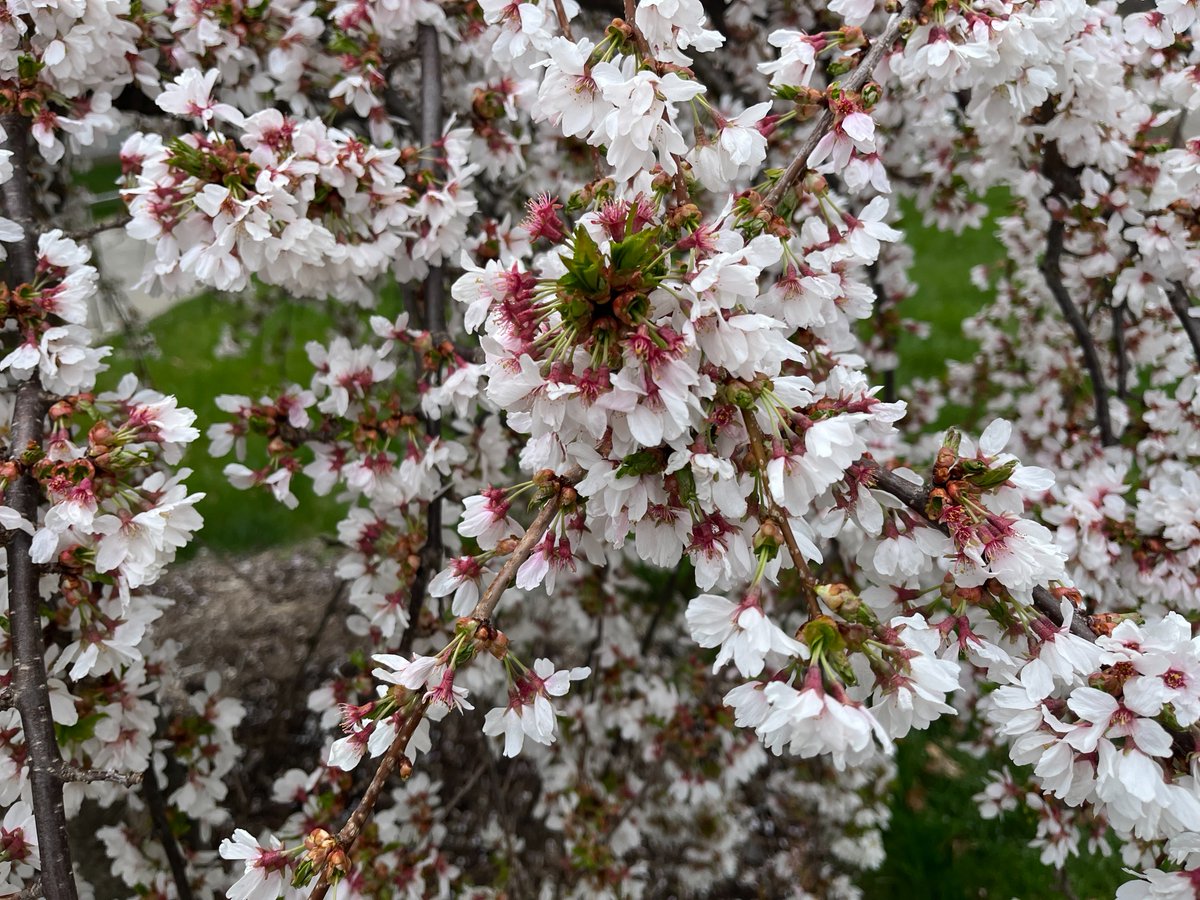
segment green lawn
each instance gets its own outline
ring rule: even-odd
[[[327,498],[317,498],[306,488],[306,478],[293,479],[293,489],[302,504],[296,512],[285,508],[264,491],[243,492],[229,486],[221,471],[234,457],[214,459],[208,455],[206,431],[211,424],[228,420],[214,404],[220,394],[243,394],[255,399],[287,380],[307,385],[312,371],[303,347],[308,340],[324,339],[330,322],[328,315],[315,306],[291,301],[259,319],[234,301],[205,294],[178,305],[145,326],[153,340],[149,352],[138,354],[131,351],[132,342],[118,341],[118,354],[110,372],[101,377],[101,388],[112,387],[121,372],[143,371],[146,382],[157,390],[177,396],[181,404],[196,410],[201,436],[189,449],[183,463],[194,470],[187,483],[191,489],[208,494],[198,506],[206,521],[193,546],[205,545],[219,551],[248,551],[331,533],[340,516],[337,505]],[[222,358],[215,354],[224,325],[233,325],[245,347],[245,354]],[[264,457],[252,444],[247,464],[258,465]]]
[[[924,227],[920,214],[909,201],[901,204],[903,214],[901,226],[914,250],[914,264],[909,276],[918,286],[918,292],[900,305],[905,317],[930,323],[929,337],[923,338],[905,333],[896,347],[900,358],[898,381],[901,385],[915,378],[936,378],[944,372],[944,361],[970,359],[976,346],[962,336],[960,323],[981,308],[988,296],[970,281],[970,270],[976,265],[996,262],[1003,251],[994,235],[994,214],[986,219],[981,228],[965,231],[959,235]],[[998,195],[989,199],[993,209],[1000,209],[1004,197]]]

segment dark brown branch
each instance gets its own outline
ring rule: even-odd
[[[1083,354],[1093,389],[1096,422],[1102,446],[1112,446],[1118,443],[1112,427],[1108,402],[1108,393],[1101,360],[1095,342],[1083,317],[1067,291],[1062,278],[1061,261],[1065,231],[1065,221],[1053,215],[1047,233],[1046,250],[1040,267],[1045,281],[1061,312],[1070,327]]]
[[[6,549],[10,631],[12,639],[13,669],[12,688],[21,719],[28,759],[32,798],[42,866],[42,886],[48,900],[73,900],[77,898],[63,800],[63,785],[54,772],[62,761],[56,738],[48,691],[38,573],[30,558],[31,536],[21,531],[12,534]],[[33,280],[36,267],[36,227],[33,216],[32,187],[29,176],[29,121],[17,115],[4,115],[0,122],[7,136],[3,147],[11,152],[12,176],[2,187],[6,215],[24,229],[22,240],[10,246],[6,274],[10,287]],[[36,379],[19,385],[14,405],[11,442],[14,454],[42,446],[46,405]],[[36,481],[26,472],[5,489],[5,503],[30,522],[36,522],[40,494]]]
[[[74,241],[85,241],[103,232],[124,227],[131,219],[127,214],[94,223],[88,227],[70,232],[68,236]]]
[[[1193,308],[1189,296],[1181,283],[1174,282],[1168,292],[1168,296],[1171,307],[1178,318],[1195,354],[1197,363],[1200,363],[1200,322],[1190,314]]]
[[[880,338],[882,349],[885,354],[895,353],[895,336],[889,324],[890,311],[886,309],[890,298],[879,276],[879,263],[877,261],[866,268],[870,284],[876,296],[873,314],[874,321]],[[884,402],[893,403],[897,400],[896,381],[896,368],[885,368],[881,373],[883,384],[882,398]]]
[[[1117,363],[1116,397],[1124,400],[1127,396],[1129,369],[1129,362],[1126,343],[1125,320],[1125,306],[1115,304],[1111,306],[1114,347]]]
[[[870,459],[864,457],[858,463],[870,469],[875,486],[900,500],[933,527],[945,534],[949,534],[949,529],[928,514],[929,490],[924,484],[916,485]],[[1063,621],[1059,602],[1047,588],[1038,586],[1033,589],[1033,599],[1035,608],[1058,626]],[[1077,615],[1072,620],[1071,632],[1093,642],[1097,635],[1088,624],[1085,616]]]
[[[517,569],[531,554],[561,506],[565,488],[584,476],[582,471],[577,465],[558,479],[558,490],[548,498],[500,571],[489,585],[470,616],[481,621],[489,621],[500,597],[515,575]],[[348,855],[373,809],[389,777],[401,759],[406,748],[428,707],[429,701],[423,698],[408,715],[392,744],[381,759],[379,766],[363,797],[335,839],[338,847]],[[309,900],[324,900],[330,885],[330,872],[328,867],[322,871]]]
[[[787,514],[779,508],[767,489],[766,497],[771,513],[770,517],[780,530],[797,574],[801,581],[802,592],[810,614],[814,617],[822,615],[817,593],[817,581],[800,549],[790,525]],[[750,448],[761,478],[765,481],[767,469],[765,439],[751,410],[744,409],[742,413],[743,421],[749,437]]]
[[[559,478],[560,489],[545,502],[516,546],[480,599],[470,616],[481,621],[490,620],[502,594],[514,578],[517,570],[529,557],[559,510],[563,500],[563,486],[573,484],[584,476],[580,467],[576,466]]]
[[[421,73],[421,143],[427,147],[433,146],[442,136],[443,103],[439,35],[434,26],[422,25],[418,28],[417,41]],[[405,655],[411,650],[425,601],[429,582],[441,568],[443,552],[442,523],[442,497],[440,493],[429,501],[426,510],[426,536],[417,573],[414,579],[408,610],[408,625],[401,638],[398,652]],[[423,308],[424,328],[433,334],[445,334],[447,329],[446,321],[443,272],[441,266],[431,266],[423,285]],[[441,435],[441,420],[429,415],[426,419],[426,432],[432,439]]]
[[[853,71],[842,80],[837,83],[842,92],[859,92],[869,81],[875,68],[903,32],[906,22],[910,22],[923,5],[922,0],[907,0],[900,12],[892,17],[885,29],[875,40],[867,53]],[[774,211],[788,191],[801,179],[807,170],[807,162],[822,137],[834,126],[834,113],[827,108],[819,117],[815,126],[796,155],[764,199],[764,206]]]
[[[187,864],[172,830],[167,814],[167,808],[151,760],[142,783],[142,794],[150,815],[154,831],[165,853],[175,885],[178,900],[194,900],[187,871]]]

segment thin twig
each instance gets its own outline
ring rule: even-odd
[[[366,791],[348,820],[336,836],[337,845],[348,855],[352,850],[388,779],[398,764],[429,705],[429,701],[423,698],[407,716],[396,737],[381,759],[378,767]],[[329,869],[325,868],[322,872],[309,900],[323,900],[330,886]]]
[[[911,20],[923,4],[922,0],[907,0],[900,12],[893,16],[884,30],[875,40],[867,53],[853,71],[837,84],[843,93],[860,91],[870,79],[875,68],[901,35],[905,22]],[[774,211],[789,189],[802,178],[808,167],[807,162],[820,140],[833,127],[835,119],[833,112],[827,108],[818,119],[815,126],[797,154],[764,199],[763,205],[770,211]]]
[[[764,492],[773,513],[772,517],[780,529],[794,566],[801,580],[805,601],[811,615],[815,617],[822,614],[817,595],[817,581],[799,547],[790,525],[788,515],[777,505],[769,489]],[[751,410],[743,410],[743,420],[749,436],[750,447],[762,479],[766,478],[767,465],[764,446],[764,437]]]
[[[38,572],[30,557],[31,536],[20,531],[11,535],[6,549],[13,664],[12,688],[21,719],[29,764],[32,799],[42,868],[42,885],[49,900],[73,900],[77,897],[63,799],[63,784],[54,773],[61,760],[49,698]],[[10,288],[33,281],[36,267],[36,227],[33,216],[33,196],[29,173],[29,120],[11,113],[0,118],[6,137],[2,147],[11,153],[12,176],[2,187],[6,216],[22,227],[22,240],[9,245],[6,276]],[[17,388],[12,424],[11,445],[15,454],[42,446],[45,414],[48,407],[35,377]],[[5,503],[28,521],[36,522],[41,490],[27,471],[5,489]]]
[[[187,872],[187,865],[168,819],[165,801],[151,760],[142,783],[142,793],[150,814],[153,827],[158,839],[164,850],[174,880],[178,900],[194,900]]]
[[[407,716],[391,746],[385,753],[363,797],[335,839],[339,848],[348,855],[352,849],[391,774],[401,759],[406,748],[429,705],[429,699],[422,698]],[[561,506],[565,487],[582,477],[582,470],[576,465],[565,475],[558,478],[559,488],[545,503],[473,611],[472,617],[482,621],[489,620],[500,597],[514,576],[517,569],[532,552],[550,522]],[[309,900],[324,900],[330,885],[330,871],[327,867],[322,871]]]
[[[562,0],[554,0],[554,4],[561,31],[564,37],[571,41],[574,40],[569,20],[566,15],[565,9]]]
[[[87,227],[70,232],[68,238],[78,242],[85,241],[105,231],[122,228],[131,221],[131,217],[127,215],[123,215],[97,222]]]
[[[144,773],[105,769],[81,768],[61,760],[53,770],[54,775],[61,781],[65,783],[84,783],[107,782],[129,787],[137,786],[142,783]]]
[[[490,620],[502,594],[514,577],[517,570],[531,554],[560,509],[563,496],[562,485],[572,484],[582,478],[583,472],[577,465],[559,479],[560,489],[545,502],[503,566],[488,587],[469,617],[482,621]]]

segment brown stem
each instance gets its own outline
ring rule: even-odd
[[[1124,400],[1127,396],[1129,369],[1125,325],[1125,306],[1115,304],[1110,307],[1112,320],[1114,351],[1117,363],[1116,397]]]
[[[631,32],[637,50],[648,65],[654,58],[647,41],[636,22],[636,0],[623,0],[624,19]]]
[[[558,20],[562,34],[569,40],[573,41],[573,37],[570,23],[566,15],[562,0],[554,0],[554,4]]]
[[[799,547],[789,523],[788,515],[777,505],[768,488],[764,493],[773,514],[772,518],[782,531],[784,541],[795,568],[801,580],[805,601],[811,615],[815,617],[822,614],[817,595],[817,581]],[[752,411],[743,409],[743,421],[749,437],[751,451],[762,478],[766,478],[767,463],[765,455],[765,439]]]
[[[531,554],[559,510],[562,500],[562,486],[576,482],[584,475],[577,465],[559,478],[560,489],[545,502],[507,560],[479,600],[470,617],[482,621],[490,620],[501,596],[515,576],[517,570]]]
[[[73,900],[77,898],[63,800],[63,786],[55,771],[62,762],[49,701],[38,574],[30,556],[31,536],[20,530],[12,534],[6,548],[9,597],[9,624],[12,640],[13,670],[12,688],[22,724],[29,765],[32,798],[42,866],[42,887],[48,900]],[[3,147],[12,153],[13,175],[2,187],[6,216],[22,226],[23,238],[10,246],[6,265],[9,288],[32,281],[36,268],[35,233],[29,165],[29,122],[22,117],[11,113],[0,118],[6,136]],[[36,379],[18,386],[13,414],[11,444],[14,455],[42,446],[46,405]],[[5,489],[5,503],[30,522],[36,522],[40,496],[39,486],[27,472]]]
[[[582,478],[582,470],[577,466],[559,478],[559,490],[547,500],[509,558],[489,586],[471,616],[482,621],[490,619],[499,598],[514,576],[517,568],[528,558],[562,504],[562,487]],[[408,716],[392,744],[381,759],[379,766],[360,802],[336,837],[338,847],[349,854],[377,801],[387,780],[398,763],[429,705],[428,699],[422,699]],[[329,869],[324,869],[309,900],[324,900],[330,886]]]
[[[1046,251],[1041,266],[1043,276],[1066,321],[1070,327],[1083,354],[1093,389],[1096,422],[1102,446],[1113,446],[1118,442],[1113,430],[1109,412],[1108,393],[1101,360],[1094,340],[1082,315],[1067,291],[1062,277],[1061,262],[1065,232],[1065,222],[1060,218],[1052,218],[1047,233]]]
[[[430,701],[422,699],[407,716],[396,737],[383,756],[375,773],[363,796],[347,821],[335,838],[339,848],[349,855],[389,778],[403,756],[405,750],[428,707]],[[330,886],[329,869],[322,871],[309,900],[323,900]]]
[[[896,336],[888,321],[889,312],[886,308],[889,298],[887,291],[879,276],[879,264],[877,260],[867,267],[868,278],[876,297],[873,313],[874,320],[880,339],[883,352],[889,355],[895,352]],[[884,402],[893,403],[897,399],[895,367],[882,370],[883,389],[882,398]]]
[[[875,40],[867,53],[853,71],[837,84],[843,92],[858,92],[868,83],[875,68],[900,36],[907,22],[912,20],[923,5],[923,0],[907,0],[899,13],[892,17],[885,29]],[[827,108],[818,119],[816,125],[795,157],[764,199],[763,205],[773,212],[791,187],[799,181],[807,170],[807,161],[823,136],[834,126],[834,113]]]
[[[127,215],[121,215],[116,217],[97,222],[87,227],[70,232],[68,236],[78,242],[88,240],[96,235],[106,231],[125,227],[132,218]]]

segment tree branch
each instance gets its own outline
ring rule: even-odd
[[[348,855],[352,850],[388,779],[398,764],[429,705],[429,700],[422,699],[406,718],[397,735],[381,759],[378,767],[367,789],[350,817],[335,838],[338,847]],[[324,900],[330,885],[329,874],[330,870],[328,866],[323,869],[309,900]]]
[[[1183,285],[1175,281],[1168,292],[1168,296],[1171,307],[1177,316],[1192,347],[1198,363],[1200,363],[1200,321],[1191,315],[1192,304]]]
[[[145,776],[142,782],[142,793],[149,812],[154,830],[164,850],[176,888],[177,900],[194,900],[187,872],[187,864],[172,830],[167,815],[166,804],[161,792],[152,759],[145,772]]]
[[[501,595],[514,576],[517,569],[530,555],[550,522],[561,506],[565,488],[582,477],[582,470],[576,465],[565,475],[558,478],[558,490],[545,503],[473,611],[471,617],[482,621],[489,620]],[[429,699],[422,698],[408,715],[393,742],[384,755],[363,797],[335,839],[338,848],[348,855],[355,843],[389,777],[401,759],[406,748],[429,705]],[[330,866],[325,866],[308,900],[324,900],[330,885]]]
[[[1101,360],[1094,340],[1078,308],[1072,300],[1064,285],[1061,269],[1065,224],[1061,218],[1052,218],[1047,234],[1046,251],[1040,268],[1047,285],[1080,346],[1093,388],[1096,422],[1102,445],[1108,447],[1118,443],[1111,422],[1108,403],[1108,393]]]
[[[802,589],[809,612],[814,618],[822,614],[817,595],[817,582],[797,543],[786,513],[779,509],[768,489],[765,495],[774,515],[772,517],[780,529],[794,566],[801,581]],[[764,437],[752,411],[743,409],[743,421],[749,437],[750,448],[762,478],[766,478],[767,465],[764,448]]]
[[[837,84],[843,92],[858,92],[868,83],[875,68],[901,35],[907,21],[912,20],[923,5],[922,0],[907,0],[900,12],[893,16],[884,30],[875,40],[867,53],[853,71]],[[808,169],[807,162],[822,137],[834,126],[834,113],[827,108],[819,117],[815,126],[794,158],[764,199],[763,205],[773,212],[791,187],[799,181]]]
[[[122,228],[131,221],[131,217],[127,215],[121,215],[95,223],[87,227],[70,232],[68,236],[77,242],[87,240],[105,231]]]
[[[408,610],[408,624],[401,638],[398,653],[406,656],[411,650],[430,581],[441,568],[443,552],[442,523],[442,496],[440,492],[428,501],[426,509],[426,536],[412,588]],[[421,144],[427,147],[432,146],[441,138],[443,107],[439,34],[434,26],[422,25],[418,27],[417,47],[420,58],[421,84]],[[443,270],[441,266],[431,266],[423,283],[423,298],[424,328],[432,334],[446,333],[446,323]],[[426,415],[426,432],[430,439],[440,437],[441,425],[439,418]],[[440,367],[433,377],[440,376]]]
[[[143,780],[143,773],[137,772],[127,772],[109,769],[80,768],[61,759],[52,772],[59,780],[65,783],[83,783],[108,782],[117,784],[127,787],[132,787],[141,784]]]
[[[868,469],[875,486],[900,500],[931,526],[948,535],[949,529],[928,514],[927,509],[930,493],[928,487],[923,484],[918,486],[899,476],[872,459],[863,456],[858,464]],[[1042,586],[1033,588],[1034,607],[1058,626],[1062,624],[1060,604],[1049,590]],[[1097,635],[1088,624],[1085,616],[1074,616],[1070,632],[1093,642]]]
[[[559,489],[541,508],[516,546],[478,602],[469,617],[482,621],[490,620],[502,594],[514,577],[517,570],[531,554],[562,505],[564,487],[578,481],[584,474],[577,465],[559,478]]]
[[[1121,305],[1112,305],[1110,309],[1112,322],[1114,345],[1114,351],[1117,362],[1116,396],[1123,401],[1127,396],[1129,368],[1129,361],[1127,352],[1125,326],[1125,307]]]
[[[9,597],[9,622],[12,639],[14,699],[20,714],[28,756],[32,798],[42,866],[42,886],[48,900],[73,900],[77,898],[63,800],[63,786],[55,771],[62,762],[49,701],[38,575],[30,556],[31,536],[20,531],[13,533],[6,548]],[[33,280],[36,268],[36,245],[29,166],[29,122],[22,117],[11,113],[0,118],[6,136],[3,147],[11,152],[12,176],[2,187],[6,215],[23,227],[23,239],[9,247],[6,273],[10,288]],[[41,448],[47,407],[35,378],[17,388],[12,425],[12,449],[18,455],[31,447]],[[30,522],[36,522],[40,490],[31,475],[24,473],[4,491],[6,504]]]

